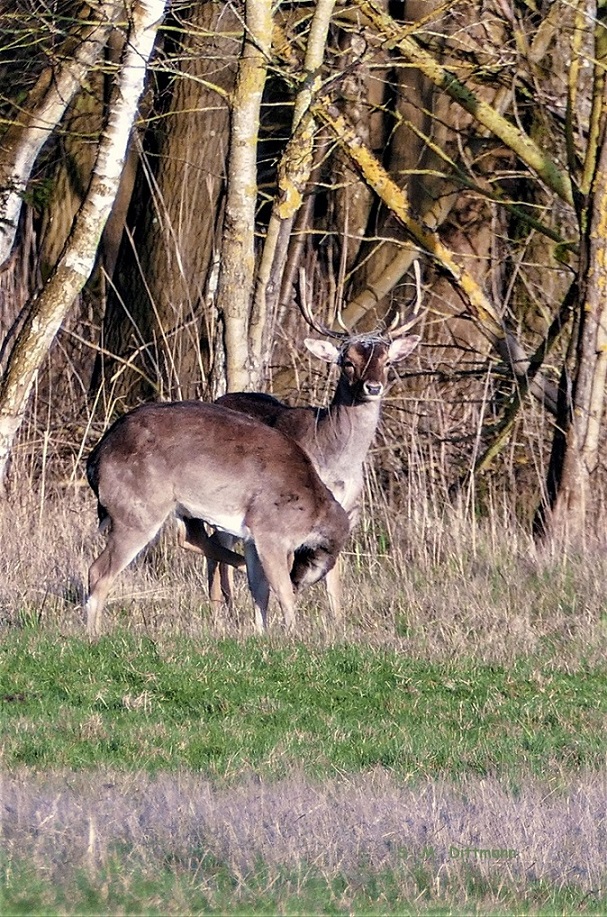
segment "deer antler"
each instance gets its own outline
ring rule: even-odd
[[[302,314],[307,323],[319,334],[343,341],[347,339],[351,336],[351,332],[347,329],[339,312],[337,318],[338,322],[344,330],[340,332],[329,328],[318,321],[313,315],[308,302],[307,291],[307,287],[305,275],[305,271],[302,267],[299,272],[300,292],[299,302]]]
[[[412,308],[409,309],[403,321],[398,311],[386,329],[386,333],[391,337],[396,338],[405,334],[421,317],[420,313],[422,300],[421,279],[421,273],[418,259],[413,261],[416,286],[416,298]]]
[[[302,267],[299,272],[300,294],[299,301],[302,314],[307,323],[319,334],[343,341],[352,337],[352,332],[344,325],[340,310],[335,318],[344,331],[336,331],[319,322],[312,313],[308,300],[305,271]],[[398,311],[383,333],[392,338],[397,338],[404,335],[421,317],[420,313],[422,300],[421,275],[418,259],[413,262],[416,285],[416,298],[413,307],[409,309],[404,320]]]

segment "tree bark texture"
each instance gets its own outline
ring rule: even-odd
[[[147,131],[125,232],[109,291],[103,334],[103,348],[132,364],[133,370],[109,357],[98,359],[93,390],[104,380],[112,398],[126,407],[150,396],[166,399],[198,397],[209,395],[208,379],[214,356],[216,320],[209,303],[209,287],[218,255],[223,197],[225,191],[230,99],[235,84],[238,56],[242,38],[242,22],[228,3],[208,1],[194,4],[185,20],[171,23],[182,32],[177,46],[167,48],[168,71],[157,116]]]

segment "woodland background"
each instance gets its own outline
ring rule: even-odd
[[[0,474],[11,488],[82,478],[81,458],[113,418],[145,399],[214,398],[226,389],[262,389],[294,403],[324,403],[331,384],[303,358],[301,340],[308,331],[297,304],[304,294],[325,324],[341,318],[351,330],[381,328],[416,299],[413,261],[420,263],[422,280],[421,345],[390,392],[371,464],[377,483],[392,506],[403,506],[412,475],[439,502],[462,498],[479,511],[490,509],[498,492],[516,517],[540,534],[576,543],[602,535],[599,522],[606,493],[603,455],[606,348],[607,146],[605,142],[606,5],[586,0],[471,0],[408,2],[236,2],[19,0],[4,4],[0,24]]]

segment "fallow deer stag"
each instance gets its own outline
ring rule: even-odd
[[[305,318],[312,328],[322,335],[340,339],[340,347],[326,341],[308,338],[303,343],[315,357],[339,367],[340,375],[331,404],[327,407],[291,407],[268,395],[257,393],[229,393],[219,398],[215,403],[255,418],[289,436],[306,451],[321,479],[347,513],[350,532],[357,522],[363,483],[363,466],[379,422],[381,401],[387,389],[389,368],[409,356],[421,339],[416,335],[405,335],[408,330],[419,317],[419,283],[418,300],[411,316],[398,327],[391,327],[385,332],[354,335],[329,329],[317,321],[306,304],[301,303]],[[208,557],[209,577],[212,604],[220,603],[222,595],[231,604],[231,579],[225,564]],[[341,586],[339,568],[337,563],[327,574],[326,583],[331,611],[338,621],[341,616]],[[235,540],[215,536],[211,537],[226,547],[233,546]]]
[[[86,625],[91,638],[100,632],[100,613],[115,578],[155,536],[171,512],[176,514],[185,529],[184,546],[209,553],[201,520],[244,540],[247,574],[255,605],[255,624],[259,633],[265,629],[270,586],[277,596],[287,629],[294,624],[294,589],[313,584],[331,569],[348,536],[348,516],[320,479],[307,455],[292,439],[248,417],[215,405],[191,401],[144,405],[123,416],[112,425],[90,455],[87,465],[87,478],[98,499],[98,514],[102,530],[110,527],[106,547],[90,567]]]

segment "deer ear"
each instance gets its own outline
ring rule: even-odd
[[[397,339],[391,342],[388,351],[388,359],[390,363],[398,362],[406,358],[415,348],[421,340],[420,335],[410,335],[403,338]]]
[[[305,346],[315,357],[328,363],[337,363],[339,358],[340,353],[339,349],[329,342],[308,338],[303,340]]]

